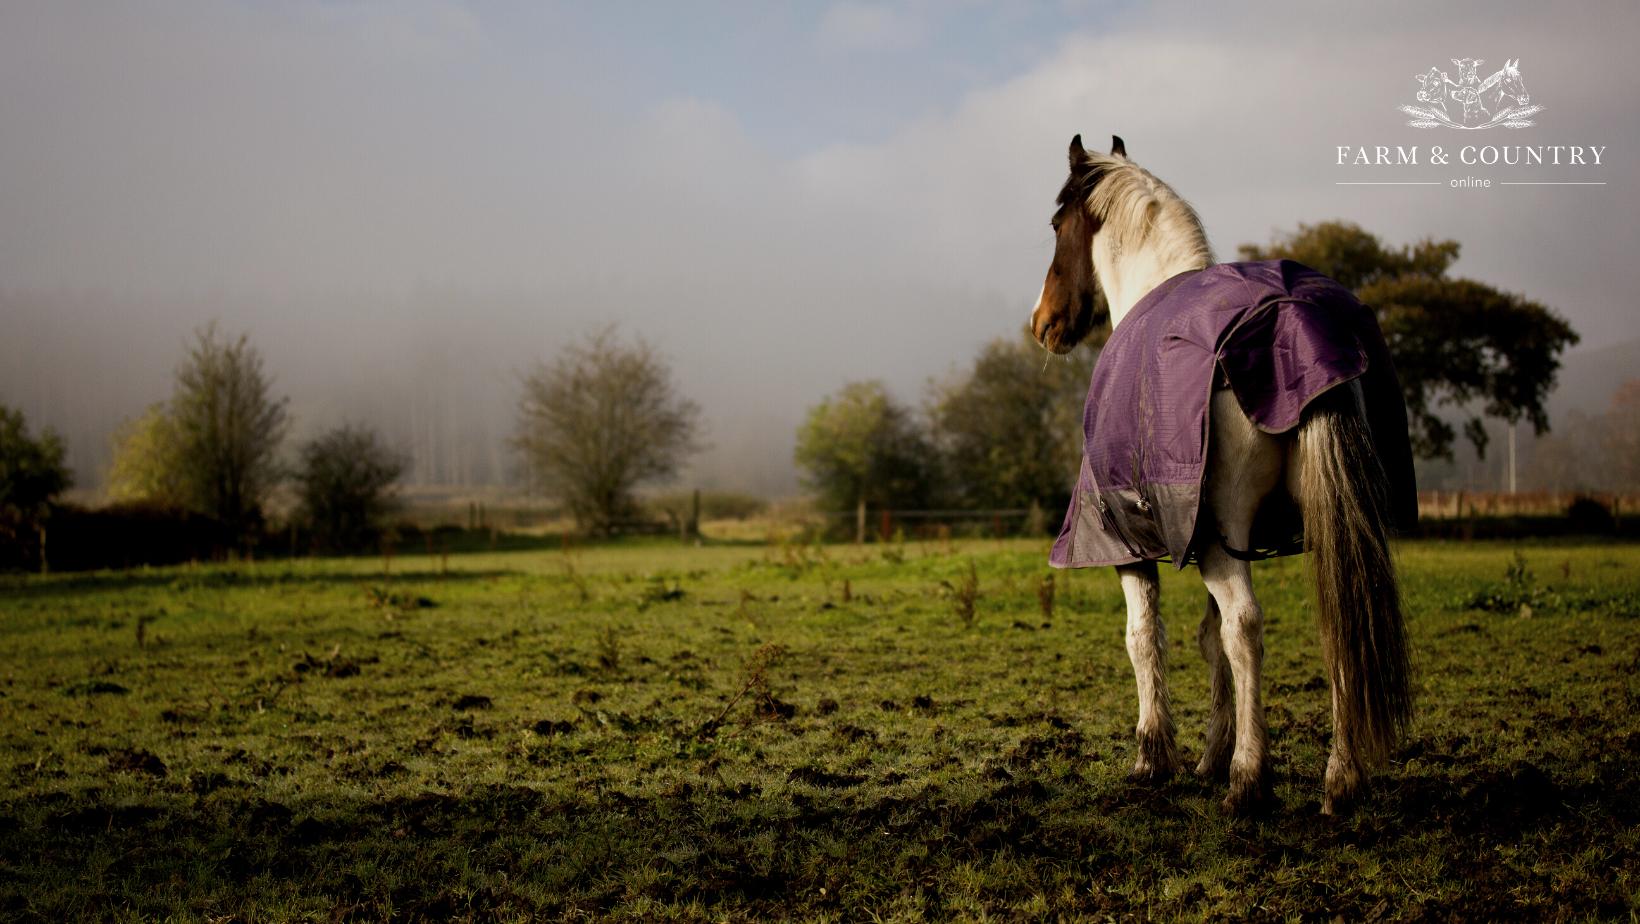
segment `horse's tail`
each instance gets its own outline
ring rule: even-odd
[[[1305,543],[1314,578],[1323,655],[1330,676],[1338,722],[1334,734],[1348,734],[1354,752],[1371,763],[1387,758],[1410,717],[1409,661],[1394,565],[1388,545],[1390,522],[1386,475],[1372,444],[1359,389],[1353,385],[1336,387],[1311,403],[1296,442],[1302,465],[1300,500],[1305,526]]]

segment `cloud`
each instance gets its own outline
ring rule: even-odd
[[[325,29],[340,29],[355,35],[369,54],[378,59],[415,59],[444,56],[481,42],[483,30],[478,19],[463,5],[445,0],[357,0],[353,2],[312,4],[296,7],[297,14],[313,21]]]
[[[675,91],[644,99],[602,69],[555,20],[518,43],[503,28],[457,4],[346,5],[324,17],[253,13],[192,0],[158,0],[140,13],[90,0],[57,0],[0,11],[0,277],[11,290],[132,293],[86,298],[49,333],[50,300],[32,315],[0,304],[0,329],[54,340],[52,356],[71,369],[79,330],[101,325],[97,389],[50,385],[50,366],[0,363],[0,396],[34,393],[75,445],[101,445],[107,424],[157,398],[181,335],[214,312],[267,344],[295,398],[368,419],[426,421],[415,394],[462,395],[446,413],[504,435],[511,407],[508,374],[606,319],[656,338],[712,421],[724,471],[757,457],[763,485],[789,478],[789,439],[803,408],[848,379],[884,378],[906,398],[988,338],[1015,332],[1051,258],[1050,215],[1072,133],[1101,148],[1120,133],[1130,154],[1198,206],[1221,259],[1298,222],[1348,217],[1396,244],[1433,234],[1465,244],[1458,271],[1558,306],[1592,342],[1640,334],[1622,267],[1640,228],[1630,191],[1640,176],[1620,145],[1636,133],[1637,76],[1622,65],[1621,29],[1558,19],[1533,33],[1516,24],[1479,28],[1468,12],[1407,28],[1268,11],[1239,25],[1157,12],[1102,33],[1069,33],[1026,69],[905,122],[876,143],[832,143],[799,157],[777,156],[724,99]],[[1610,144],[1607,188],[1339,188],[1336,144],[1452,144],[1450,137],[1408,128],[1394,106],[1411,101],[1413,72],[1461,55],[1521,59],[1535,103],[1544,103],[1537,143]],[[888,50],[928,39],[904,7],[832,6],[819,31],[832,50]],[[78,432],[63,418],[100,402]]]
[[[919,22],[908,13],[886,4],[861,3],[854,0],[838,0],[827,11],[820,23],[816,35],[817,44],[824,50],[847,51],[888,51],[906,48],[916,44],[923,35]]]

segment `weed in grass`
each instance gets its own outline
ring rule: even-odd
[[[1054,614],[1055,590],[1055,577],[1052,573],[1042,576],[1038,582],[1036,590],[1039,605],[1044,621],[1051,622]]]
[[[954,612],[965,629],[972,629],[976,618],[976,605],[979,595],[979,582],[974,560],[970,557],[968,573],[954,590],[953,599]]]
[[[576,567],[575,562],[570,556],[566,548],[561,565],[565,575],[575,589],[578,602],[585,603],[590,600],[590,590],[587,580]]]
[[[620,639],[615,627],[607,625],[599,629],[596,638],[596,656],[599,667],[610,674],[619,670],[621,658]]]
[[[1514,553],[1512,560],[1505,570],[1504,583],[1508,585],[1523,586],[1531,582],[1532,576],[1527,567],[1527,563],[1523,554],[1517,549]]]
[[[695,737],[700,741],[706,741],[716,736],[732,711],[749,692],[754,694],[754,709],[752,718],[741,722],[742,728],[771,721],[779,721],[790,718],[795,712],[794,708],[776,698],[770,688],[767,673],[786,653],[784,646],[770,643],[761,646],[753,652],[742,672],[742,684],[738,692],[728,702],[719,713],[701,726]]]

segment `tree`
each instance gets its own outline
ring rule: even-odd
[[[862,502],[874,507],[918,508],[926,506],[934,494],[935,452],[909,411],[894,401],[879,380],[846,384],[838,394],[811,408],[798,432],[794,460],[806,473],[803,486],[819,494],[828,508],[847,511]]]
[[[112,436],[112,454],[105,481],[110,498],[117,502],[143,502],[169,507],[186,507],[187,487],[183,474],[181,434],[177,422],[164,403],[154,403],[140,417],[124,421]]]
[[[539,364],[523,382],[513,446],[522,456],[536,488],[559,498],[569,509],[582,529],[601,533],[639,511],[633,491],[640,484],[671,479],[687,457],[702,448],[697,438],[700,427],[698,405],[676,393],[669,366],[641,336],[630,345],[620,342],[613,326],[588,337],[585,343],[568,345],[552,365]]]
[[[297,474],[302,511],[313,529],[315,542],[321,549],[356,550],[368,540],[394,505],[388,488],[401,477],[407,464],[403,454],[387,446],[374,429],[362,426],[343,425],[305,444],[301,450],[301,465]]]
[[[1603,415],[1590,416],[1574,408],[1557,426],[1554,434],[1537,441],[1524,475],[1526,483],[1553,491],[1585,491],[1606,486],[1604,463],[1606,434]]]
[[[1630,379],[1621,383],[1614,394],[1610,409],[1604,414],[1606,429],[1603,445],[1611,487],[1625,492],[1640,490],[1640,379]]]
[[[50,427],[43,428],[38,439],[30,437],[26,419],[22,412],[0,405],[0,516],[13,527],[25,523],[34,524],[43,516],[49,501],[72,485],[72,474],[64,462],[65,446],[60,436]]]
[[[0,566],[19,565],[37,559],[42,571],[45,567],[44,534],[43,527],[52,499],[72,484],[72,474],[64,463],[65,447],[59,435],[49,427],[43,428],[38,439],[30,437],[25,416],[0,404]]]
[[[1406,397],[1413,451],[1424,458],[1451,458],[1455,429],[1433,410],[1450,404],[1462,408],[1477,400],[1483,401],[1482,413],[1513,424],[1525,418],[1540,436],[1550,428],[1543,404],[1554,385],[1561,351],[1580,340],[1565,321],[1544,305],[1472,280],[1446,277],[1446,271],[1459,256],[1458,242],[1427,239],[1399,249],[1385,248],[1379,239],[1354,224],[1340,221],[1305,226],[1265,247],[1248,244],[1238,249],[1245,260],[1292,259],[1333,277],[1375,309]],[[1463,431],[1483,458],[1488,439],[1481,417],[1471,413]]]
[[[997,338],[984,346],[967,375],[938,387],[930,408],[933,437],[941,453],[947,485],[954,505],[971,508],[1025,507],[1035,503],[1049,509],[1067,506],[1083,450],[1082,417],[1090,377],[1103,336],[1090,337],[1087,346],[1044,362],[1045,354],[1027,329],[1020,338]]]
[[[215,321],[196,331],[196,341],[176,371],[175,391],[168,410],[177,431],[177,476],[187,505],[217,518],[241,533],[261,522],[261,502],[280,476],[275,455],[287,427],[286,399],[271,399],[271,379],[264,375],[261,357],[243,334],[236,341],[218,340]]]

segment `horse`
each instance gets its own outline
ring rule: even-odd
[[[1503,96],[1508,96],[1514,99],[1517,106],[1529,105],[1530,98],[1518,68],[1519,58],[1512,62],[1506,60],[1505,67],[1491,75],[1483,81],[1478,91],[1483,103],[1490,102],[1489,110],[1496,112]]]
[[[1281,504],[1296,505],[1313,574],[1323,655],[1330,683],[1334,733],[1325,773],[1323,813],[1344,814],[1366,794],[1369,763],[1387,758],[1410,718],[1409,663],[1394,564],[1387,544],[1391,517],[1383,488],[1386,470],[1374,453],[1364,393],[1356,381],[1333,389],[1303,407],[1301,422],[1286,432],[1267,432],[1244,413],[1233,388],[1225,386],[1222,356],[1211,379],[1204,466],[1195,535],[1220,538],[1191,545],[1209,598],[1196,641],[1209,669],[1210,708],[1197,776],[1230,784],[1222,809],[1235,815],[1265,812],[1274,806],[1271,760],[1261,693],[1264,614],[1254,594],[1248,552],[1256,519]],[[1069,145],[1070,176],[1059,194],[1053,258],[1029,324],[1035,339],[1050,352],[1065,354],[1108,317],[1118,337],[1125,317],[1148,295],[1182,275],[1216,266],[1197,212],[1165,184],[1130,160],[1118,136],[1109,155],[1086,151],[1078,134]],[[1166,634],[1158,612],[1159,579],[1154,558],[1117,565],[1127,607],[1126,645],[1135,673],[1139,702],[1135,759],[1127,779],[1137,784],[1162,782],[1182,770],[1166,683]],[[1385,352],[1394,403],[1402,400]],[[1406,437],[1404,404],[1398,404],[1401,436]],[[1410,450],[1403,463],[1410,479]]]

